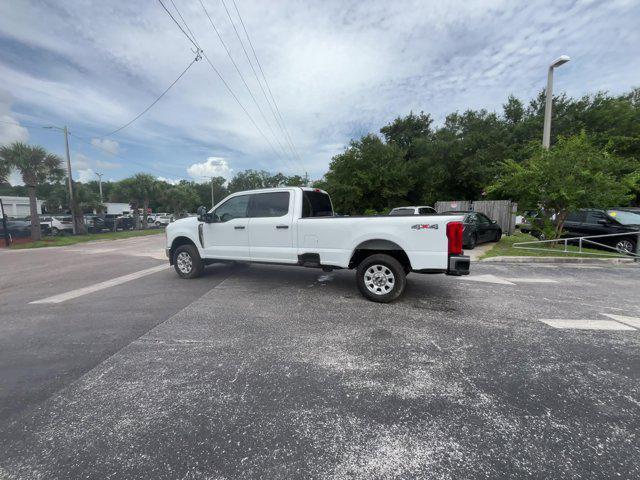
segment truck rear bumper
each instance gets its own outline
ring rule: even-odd
[[[446,272],[447,275],[452,275],[456,276],[467,275],[469,274],[470,266],[470,257],[465,255],[451,255],[449,258],[448,268]]]

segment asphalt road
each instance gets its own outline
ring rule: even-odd
[[[27,252],[0,252],[0,479],[142,478],[221,479],[250,478],[435,478],[640,478],[640,270],[635,264],[608,267],[474,264],[468,278],[410,275],[405,297],[389,306],[368,302],[358,294],[352,272],[255,265],[248,267],[210,266],[205,277],[194,281],[182,281],[167,267],[123,283],[102,283],[162,265],[161,237]],[[77,290],[98,284],[100,289],[89,293]],[[29,303],[53,297],[61,303]],[[55,297],[72,291],[77,297]]]

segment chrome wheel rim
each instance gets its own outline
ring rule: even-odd
[[[182,252],[177,255],[176,263],[180,272],[184,274],[188,274],[192,271],[193,263],[191,256],[186,252]]]
[[[367,289],[375,295],[384,295],[392,291],[395,285],[395,277],[392,271],[386,265],[375,264],[367,268],[364,274],[364,282]]]
[[[633,244],[628,240],[621,240],[616,244],[616,248],[618,252],[623,253],[634,253],[633,250]]]

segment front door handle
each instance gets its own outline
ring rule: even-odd
[[[245,226],[235,226],[234,229],[239,230],[244,230],[245,228]]]
[[[287,225],[278,225],[277,224],[276,229],[287,229],[290,227]]]

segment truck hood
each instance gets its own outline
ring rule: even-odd
[[[199,222],[197,217],[184,217],[186,218],[179,219],[171,223],[166,227],[169,231],[176,228],[180,228],[184,227],[187,228],[191,227],[195,227]]]

